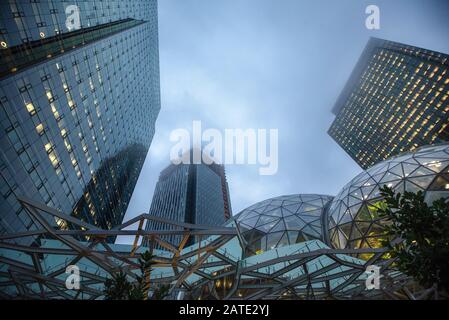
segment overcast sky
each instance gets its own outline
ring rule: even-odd
[[[279,170],[274,176],[259,176],[257,165],[226,165],[227,176],[234,215],[254,203],[268,198],[286,194],[313,193],[334,195],[362,169],[328,136],[327,131],[334,117],[331,109],[370,36],[383,38],[442,52],[449,53],[449,1],[415,0],[362,1],[358,0],[303,1],[299,0],[159,0],[159,36],[161,91],[161,109],[156,125],[156,133],[128,209],[125,220],[148,211],[159,172],[169,164],[169,152],[173,144],[169,139],[170,131],[179,128],[191,129],[193,120],[201,120],[204,128],[230,129],[237,128],[275,128],[279,130]],[[368,30],[365,26],[365,9],[370,3],[380,7],[380,30]]]

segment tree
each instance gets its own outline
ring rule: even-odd
[[[152,298],[152,300],[162,300],[169,295],[169,293],[170,285],[162,285],[154,291]]]
[[[149,252],[150,251],[145,251],[141,256],[139,259],[139,262],[143,278],[141,279],[142,287],[143,300],[148,300],[148,296],[150,285],[150,278],[152,269],[152,265],[157,264],[154,260],[154,255]]]
[[[114,274],[113,279],[107,279],[105,283],[104,293],[106,300],[130,300],[130,293],[132,292],[133,286],[128,280],[126,274],[120,271],[120,272]]]
[[[138,260],[140,267],[140,275],[136,275],[136,281],[131,283],[128,279],[125,273],[122,272],[114,273],[112,279],[106,279],[104,291],[106,301],[107,300],[149,300],[150,278],[153,264],[155,264],[154,257],[149,251],[145,251]],[[170,287],[169,285],[160,285],[154,289],[152,296],[152,300],[161,300],[168,296]]]
[[[426,288],[433,287],[444,294],[449,292],[449,201],[443,198],[435,201],[430,205],[425,202],[424,193],[420,191],[416,193],[411,192],[395,193],[391,188],[385,186],[379,189],[385,200],[379,207],[379,212],[387,221],[386,230],[388,234],[401,241],[387,243],[391,250],[391,256],[397,259],[397,265],[399,270],[412,277],[420,284]]]

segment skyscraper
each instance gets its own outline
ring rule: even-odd
[[[72,214],[85,221],[109,229],[121,223],[154,134],[156,119],[160,109],[157,0],[124,0],[106,1],[96,0],[70,3],[62,1],[41,0],[37,1],[8,1],[0,3],[0,149],[0,233],[35,229],[16,198],[24,196]],[[62,220],[53,222],[64,228],[68,227]]]
[[[160,217],[181,222],[204,225],[217,226],[221,225],[231,217],[232,213],[228,186],[225,174],[224,166],[215,163],[207,164],[203,163],[199,164],[171,164],[161,172],[159,179],[156,185],[150,209],[149,214]],[[167,228],[165,224],[158,222],[147,223],[146,230],[164,230]],[[178,235],[165,236],[164,240],[176,245],[181,241],[182,237]],[[191,244],[200,239],[190,239],[187,244]]]
[[[332,111],[336,116],[328,132],[331,137],[365,170],[380,161],[403,152],[410,151],[424,145],[449,141],[449,55],[381,39],[371,37]]]

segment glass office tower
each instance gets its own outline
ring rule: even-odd
[[[24,212],[17,198],[23,196],[72,214],[87,222],[108,229],[121,223],[154,134],[155,121],[160,109],[157,0],[127,0],[105,1],[97,0],[77,2],[42,0],[38,1],[1,1],[0,6],[0,180],[0,233],[31,229],[35,227]],[[63,228],[70,227],[61,221],[51,221]]]
[[[162,171],[155,189],[149,213],[151,215],[176,221],[202,225],[217,226],[223,225],[232,215],[228,186],[225,174],[224,166],[214,163],[209,165],[204,163],[198,164],[182,164],[176,165],[172,164]],[[154,221],[150,223],[147,223],[146,230],[168,230],[166,224]],[[182,237],[178,235],[169,235],[162,238],[172,244],[177,245],[181,242]],[[199,240],[191,238],[186,244],[192,244]]]
[[[421,146],[449,141],[449,55],[381,39],[371,38],[368,43],[335,105],[332,112],[337,115],[328,132],[331,137],[364,169],[368,168],[379,162],[402,152],[411,151]]]

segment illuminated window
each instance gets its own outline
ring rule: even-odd
[[[47,143],[46,145],[45,143],[45,149],[47,152],[52,149],[52,144],[51,143]]]
[[[59,163],[59,161],[54,151],[51,151],[48,155],[51,162],[54,167],[57,167]]]
[[[56,109],[55,105],[52,103],[51,106],[52,111],[55,118],[57,119],[59,118],[59,114],[57,110]]]
[[[68,139],[64,139],[64,141],[66,148],[68,151],[69,152],[73,151],[72,150],[72,148],[70,144],[67,140]]]
[[[57,224],[60,228],[61,229],[65,230],[66,229],[68,228],[66,221],[63,220],[57,217],[55,217],[55,220]]]
[[[30,114],[34,114],[35,113],[35,109],[32,103],[27,103],[26,106],[27,110]]]
[[[44,129],[43,124],[39,124],[36,126],[36,130],[39,135],[41,135],[43,133]]]

